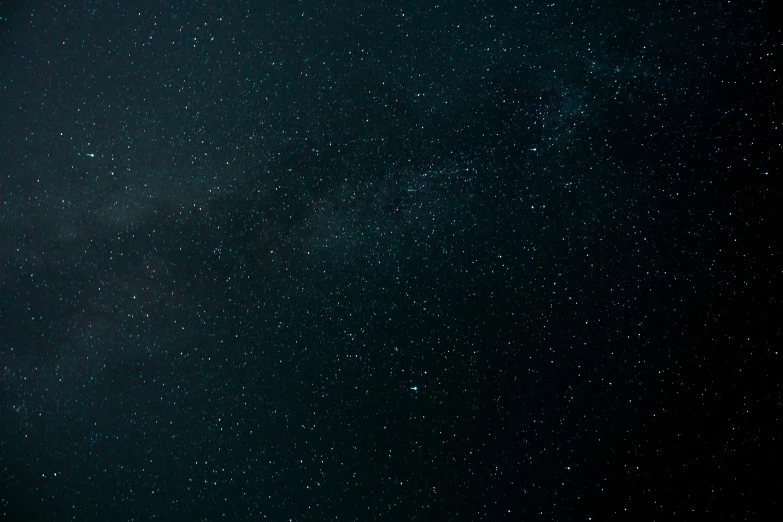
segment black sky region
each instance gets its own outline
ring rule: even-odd
[[[497,521],[502,520],[773,520],[764,513],[779,513],[780,376],[780,285],[781,39],[776,2],[636,0],[277,2],[133,1],[0,2],[0,518],[16,521],[281,520]]]

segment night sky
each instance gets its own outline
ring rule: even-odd
[[[413,520],[770,520],[779,518],[780,373],[781,193],[781,31],[774,22],[776,2],[636,0],[278,2],[88,1],[0,3],[0,516],[12,521]]]

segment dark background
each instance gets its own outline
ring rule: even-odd
[[[319,2],[0,2],[0,515],[10,520],[761,520],[777,512],[780,303],[774,287],[780,284],[781,44],[774,3],[725,1]]]

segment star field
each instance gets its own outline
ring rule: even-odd
[[[757,520],[780,505],[769,474],[777,467],[780,313],[779,214],[781,37],[770,2],[340,2],[330,5],[304,0],[295,3],[219,2],[27,2],[0,6],[0,285],[0,516],[12,520]]]

